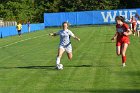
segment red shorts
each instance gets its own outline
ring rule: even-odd
[[[129,46],[130,42],[129,37],[125,36],[121,36],[123,37],[117,38],[116,46],[120,46],[125,43],[127,43]]]

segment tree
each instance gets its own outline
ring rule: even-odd
[[[0,9],[1,9],[0,13],[2,16],[0,17],[2,17],[6,20],[11,20],[22,21],[26,21],[30,19],[32,18],[30,17],[34,14],[33,11],[33,7],[30,6],[31,2],[31,0],[8,0],[10,1],[7,0],[7,2],[5,1],[0,5]]]
[[[0,0],[0,17],[5,19],[6,20],[12,20],[21,21],[21,20],[25,22],[29,20],[32,22],[43,22],[44,18],[44,13],[64,12],[84,11],[99,10],[108,10],[124,8],[139,8],[140,6],[140,0]]]
[[[140,8],[140,0],[120,0],[120,7],[123,8]]]

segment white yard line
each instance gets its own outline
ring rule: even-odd
[[[34,39],[45,36],[45,35],[49,35],[47,34],[43,35],[42,35],[30,38],[25,39],[15,42],[5,45],[0,47],[0,49],[3,48],[13,45],[19,43],[29,40]]]

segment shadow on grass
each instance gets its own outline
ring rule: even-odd
[[[97,68],[101,68],[99,67],[104,68],[108,67],[106,68],[111,67],[116,67],[118,66],[110,65],[86,65],[82,64],[84,65],[68,65],[64,67],[73,67],[86,68],[87,66],[87,68],[91,67],[92,69],[92,67]]]
[[[106,90],[100,90],[94,89],[96,90],[92,89],[94,90],[90,89],[89,90],[87,89],[83,90],[65,90],[68,91],[72,91],[78,93],[88,93],[86,92],[91,93],[140,93],[140,89],[112,89],[108,90],[110,89]]]
[[[10,67],[0,67],[0,69],[13,69],[17,68],[22,69],[55,69],[55,68],[54,64],[53,66],[24,66]],[[96,68],[100,67],[98,68],[102,67],[100,68],[104,68],[108,67],[106,68],[111,67],[115,67],[117,66],[109,65],[87,65],[81,64],[83,65],[65,65],[63,66],[67,68],[68,66],[68,68],[71,67],[77,68],[75,67],[80,68],[92,68],[92,67]]]
[[[55,66],[21,66],[17,67],[0,67],[0,69],[16,69],[14,68],[23,69],[55,69]]]
[[[55,69],[55,66],[25,66],[21,67],[16,67],[14,68],[27,69]]]
[[[69,65],[71,66],[68,65],[64,67],[95,67],[92,65]]]

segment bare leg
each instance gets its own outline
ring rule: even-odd
[[[116,53],[118,56],[121,55],[121,46],[116,46]]]
[[[137,33],[137,34],[139,38],[139,33],[140,33],[138,30]]]
[[[124,43],[122,49],[122,62],[123,66],[125,66],[126,58],[126,51],[128,47],[128,44],[126,43]]]
[[[136,25],[134,25],[132,29],[133,34],[135,37],[136,29]]]
[[[72,52],[68,53],[67,52],[68,59],[71,60],[72,58]]]
[[[132,32],[135,37],[135,32],[134,28],[132,28]]]
[[[58,49],[58,54],[56,60],[56,65],[61,63],[60,62],[60,61],[63,54],[65,50],[61,48]]]

